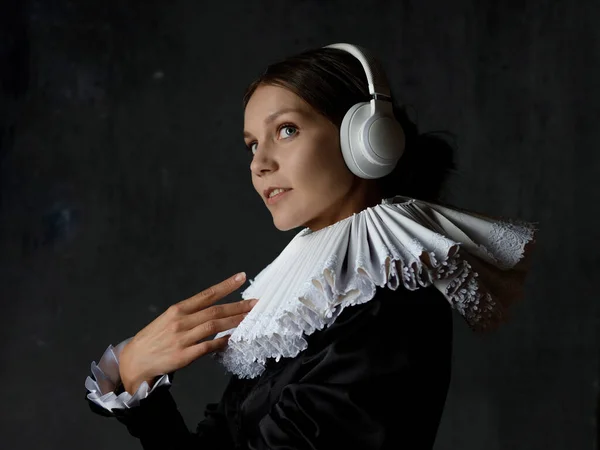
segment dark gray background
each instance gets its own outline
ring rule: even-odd
[[[243,150],[241,98],[245,87],[267,64],[299,51],[336,42],[351,42],[372,49],[385,64],[395,94],[418,110],[420,131],[446,129],[458,134],[458,177],[452,178],[447,199],[461,207],[538,222],[541,230],[524,301],[514,309],[514,320],[492,336],[478,337],[457,315],[453,378],[435,449],[597,449],[598,341],[599,310],[595,283],[599,266],[598,212],[600,63],[600,2],[530,1],[491,2],[427,0],[415,1],[175,1],[5,1],[0,12],[0,165],[0,277],[2,362],[0,376],[2,449],[128,449],[140,446],[119,422],[92,414],[83,398],[91,360],[97,361],[109,343],[115,344],[137,332],[169,306],[243,269],[252,279],[300,230],[280,233],[250,182],[249,157]],[[223,369],[205,357],[178,373],[172,391],[190,428],[201,419],[205,404],[219,399],[227,378]]]

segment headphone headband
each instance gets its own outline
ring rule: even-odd
[[[333,48],[345,51],[351,54],[361,62],[367,78],[369,92],[373,99],[391,101],[391,95],[389,85],[383,69],[377,60],[364,48],[352,44],[344,43],[338,43],[325,46],[324,48]]]

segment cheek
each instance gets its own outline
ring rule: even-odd
[[[333,183],[344,183],[353,177],[344,160],[339,144],[339,139],[331,140],[331,139],[320,147],[323,151],[319,154],[320,164],[329,175],[328,178]]]
[[[294,158],[293,165],[295,173],[293,177],[305,183],[313,183],[317,185],[327,184],[327,180],[334,175],[336,166],[334,158],[329,154],[328,150],[321,146],[315,145],[305,151],[298,153],[298,157]]]
[[[330,142],[325,142],[311,146],[310,152],[303,153],[303,158],[296,160],[296,166],[297,170],[295,178],[297,182],[302,184],[309,191],[325,191],[336,197],[338,193],[346,191],[352,182],[353,175],[347,167],[345,163],[340,149]]]

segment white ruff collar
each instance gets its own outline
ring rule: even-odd
[[[396,290],[401,280],[406,289],[413,290],[433,284],[475,331],[491,330],[507,318],[507,308],[516,300],[521,297],[531,249],[537,229],[527,222],[497,219],[492,217],[401,196],[395,196],[315,232],[306,227],[296,235],[277,257],[261,271],[241,295],[245,299],[258,298],[259,302],[236,328],[218,333],[215,338],[231,334],[226,349],[212,355],[229,371],[241,378],[254,378],[262,373],[267,358],[294,357],[308,346],[303,337],[332,324],[345,307],[364,303],[372,299],[378,286]]]

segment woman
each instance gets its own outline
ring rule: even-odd
[[[236,449],[357,449],[432,449],[450,381],[453,306],[474,329],[486,329],[499,322],[509,303],[520,296],[534,230],[530,224],[508,223],[438,204],[442,185],[452,165],[452,148],[441,139],[419,134],[401,107],[391,108],[389,88],[377,63],[358,47],[341,44],[302,53],[270,66],[245,94],[244,139],[252,158],[250,166],[253,185],[269,209],[278,230],[303,229],[243,293],[244,301],[216,307],[210,305],[241,286],[231,278],[170,308],[132,338],[107,351],[86,381],[88,403],[96,413],[117,417],[146,449],[185,448]],[[174,373],[206,353],[218,358],[232,375],[219,404],[208,404],[204,418],[193,433],[188,430],[168,389]],[[511,247],[501,247],[504,239],[511,241]],[[217,332],[215,339],[199,342]]]

